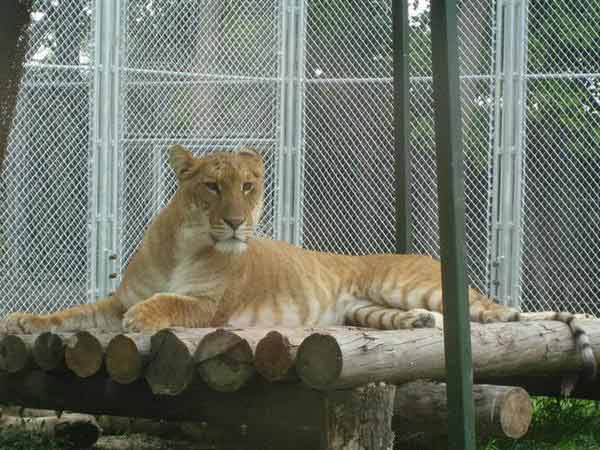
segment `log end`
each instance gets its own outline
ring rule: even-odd
[[[70,447],[79,448],[86,448],[90,447],[97,442],[101,434],[101,430],[97,423],[92,419],[87,420],[79,420],[65,421],[57,423],[54,429],[54,438]]]
[[[280,381],[286,378],[292,369],[295,358],[290,349],[291,345],[288,339],[278,331],[270,331],[264,338],[260,340],[256,347],[254,361],[257,372],[270,382]]]
[[[13,335],[6,335],[0,342],[0,369],[11,373],[15,373],[24,369],[28,366],[30,357],[30,351],[26,343],[19,336]]]
[[[213,389],[220,392],[233,392],[239,390],[255,373],[252,349],[247,341],[231,331],[219,329],[206,335],[199,344],[194,357],[200,377]]]
[[[506,436],[514,439],[518,439],[525,435],[528,430],[531,423],[533,412],[533,407],[530,397],[526,391],[519,387],[515,387],[506,393],[502,409],[500,413],[500,422],[502,429]]]
[[[188,386],[192,379],[193,373],[193,360],[189,350],[183,342],[170,329],[164,329],[154,334],[151,338],[151,351],[150,362],[146,370],[145,377],[153,393],[159,395],[178,395]]]
[[[109,343],[106,350],[106,368],[109,375],[114,381],[123,384],[129,384],[137,380],[142,376],[143,366],[142,358],[136,345],[132,339],[125,335],[120,334],[114,337]]]
[[[90,333],[85,331],[80,331],[66,340],[65,359],[67,367],[80,377],[85,378],[89,377],[97,373],[102,366],[104,355],[103,347],[96,337]]]
[[[51,332],[42,332],[36,339],[33,348],[33,357],[37,365],[44,370],[49,371],[60,369],[64,366],[65,354],[65,344],[61,336]]]
[[[318,389],[325,389],[333,385],[341,375],[343,363],[342,353],[339,345],[334,337],[327,334],[315,333],[304,339],[298,350],[296,361],[296,371],[303,382],[309,386]]]

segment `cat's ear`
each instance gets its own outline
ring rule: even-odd
[[[192,153],[181,145],[177,144],[170,147],[168,151],[169,153],[169,163],[175,172],[179,180],[183,179],[187,174],[191,168],[194,160]]]
[[[260,154],[256,149],[249,147],[242,147],[237,153],[241,156],[253,158],[263,162],[262,156]]]

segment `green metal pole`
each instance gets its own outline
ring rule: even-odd
[[[408,253],[411,246],[410,178],[411,169],[409,139],[410,132],[409,123],[409,81],[408,58],[408,0],[392,0],[392,31],[393,53],[393,100],[394,108],[393,112],[394,140],[395,200],[395,223],[396,253]]]
[[[436,147],[438,180],[440,239],[444,304],[444,331],[449,419],[448,449],[475,450],[475,431],[472,386],[473,379],[472,370],[468,294],[466,281],[464,231],[464,198],[463,165],[459,77],[456,0],[431,0],[431,19]]]

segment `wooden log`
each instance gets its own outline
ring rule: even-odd
[[[178,434],[181,434],[179,422],[175,421],[169,421],[154,419],[118,416],[106,415],[97,415],[96,420],[101,428],[104,435],[127,434],[144,434],[159,437],[173,437]]]
[[[150,438],[144,434],[129,434],[121,436],[104,436],[100,438],[93,448],[95,450],[181,450],[212,450],[214,447],[199,447],[192,442],[181,440],[163,439],[155,437]]]
[[[61,335],[50,332],[42,332],[35,340],[32,351],[34,360],[37,365],[44,370],[49,371],[64,371],[67,369],[65,359],[66,344],[65,339],[73,335],[71,333]]]
[[[83,378],[89,377],[99,372],[103,364],[105,349],[113,335],[101,333],[93,334],[87,331],[81,331],[74,334],[66,339],[65,358],[66,366],[77,375]]]
[[[59,441],[63,443],[68,444],[69,448],[87,448],[94,444],[99,438],[101,431],[93,416],[80,414],[64,414],[59,417],[55,416],[45,417],[36,417],[30,418],[22,417],[2,416],[0,419],[0,430],[4,431],[11,430],[25,431],[43,435],[51,439]]]
[[[391,426],[393,412],[395,392],[396,387],[382,383],[372,384],[349,391],[333,391],[328,394],[328,402],[326,415],[327,431],[324,436],[327,441],[327,448],[333,450],[377,449],[386,450],[393,448],[394,436]]]
[[[145,378],[154,394],[167,395],[178,395],[192,382],[195,373],[193,356],[199,344],[204,337],[215,330],[214,328],[190,329],[173,328],[161,330],[153,335],[150,340],[151,354],[149,363],[145,373]]]
[[[515,439],[522,437],[527,431],[531,422],[533,411],[532,402],[527,392],[519,387],[514,387],[487,385],[474,385],[473,389],[478,437],[507,437]],[[446,394],[446,384],[421,381],[414,381],[397,387],[394,405],[393,429],[398,436],[404,436],[420,432],[444,435],[448,434],[448,412]]]
[[[150,361],[151,355],[151,336],[146,334],[137,333],[135,334],[118,334],[110,340],[106,349],[105,360],[107,372],[114,381],[124,384],[129,384],[143,377],[144,370]]]
[[[85,416],[93,418],[102,431],[102,435],[142,434],[157,437],[175,437],[179,435],[189,437],[182,429],[183,422],[177,421],[167,421],[160,419],[156,419],[102,415],[95,416]],[[58,418],[67,416],[61,412],[44,409],[34,409],[21,407],[21,406],[10,405],[0,407],[0,416],[4,418],[8,417],[29,419],[36,418]]]
[[[360,448],[367,450],[381,450],[389,448],[391,412],[393,401],[393,387],[374,385],[365,392],[365,388],[332,392],[316,391],[300,384],[266,383],[258,378],[234,395],[216,392],[203,384],[193,383],[180,396],[155,396],[143,379],[128,385],[115,383],[102,373],[86,378],[34,370],[23,374],[0,373],[0,403],[15,403],[32,408],[75,411],[87,413],[205,422],[207,429],[216,431],[210,435],[219,436],[218,444],[230,443],[242,448],[256,447],[267,450],[346,450]],[[369,436],[370,430],[378,430],[381,440]],[[350,437],[358,437],[362,447],[354,446]],[[348,438],[343,437],[346,430]]]
[[[311,328],[281,328],[273,329],[261,338],[258,342],[256,346],[254,358],[255,367],[258,373],[270,382],[281,381],[297,381],[298,377],[295,369],[295,365],[298,348],[304,339],[315,332],[322,332],[327,333],[330,331],[335,333],[337,327],[317,329]],[[355,327],[345,327],[345,329],[363,332],[368,329]]]
[[[518,375],[520,376],[500,377],[486,377],[482,381],[486,383],[508,386],[518,386],[524,388],[530,395],[560,398],[564,398],[563,385],[565,379],[565,375],[560,376],[554,375],[541,375],[536,376],[530,375]],[[568,396],[570,398],[592,400],[600,401],[600,377],[595,380],[587,380],[579,379],[573,390]]]
[[[304,340],[298,350],[296,368],[299,376],[307,385],[319,389],[336,389],[362,385],[374,381],[385,381],[398,384],[419,379],[444,380],[445,374],[443,332],[436,329],[424,329],[389,331],[350,331],[340,328],[327,334],[315,333]],[[472,348],[475,380],[485,377],[530,374],[557,374],[581,370],[582,366],[581,357],[575,346],[574,338],[568,326],[557,321],[472,324]],[[600,320],[579,320],[580,325],[586,330],[596,358],[600,358]]]
[[[15,405],[3,405],[0,409],[0,415],[3,416],[28,417],[47,417],[57,415],[57,412],[55,411],[44,409],[37,409],[25,408],[21,406]]]
[[[273,330],[268,333],[257,343],[254,358],[254,362],[257,372],[270,382],[283,381],[293,381],[298,379],[295,369],[295,362],[298,348],[302,341],[306,337],[306,333],[302,331],[298,332],[293,330]]]
[[[214,390],[221,392],[232,392],[236,391],[246,384],[255,373],[253,355],[257,340],[256,332],[249,330],[230,330],[218,329],[205,336],[199,344],[194,354],[194,359],[198,373],[203,381]],[[258,330],[259,335],[264,337],[264,330]]]
[[[30,368],[34,365],[32,354],[32,350],[35,336],[31,335],[5,335],[0,341],[0,370],[6,371],[10,373],[15,373]]]

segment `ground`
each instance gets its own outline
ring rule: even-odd
[[[585,450],[600,449],[600,402],[573,400],[569,401],[543,398],[535,398],[534,403],[534,417],[531,429],[525,437],[517,441],[509,440],[493,440],[479,444],[478,450]],[[186,443],[179,441],[169,441],[137,435],[115,437],[103,437],[94,450],[208,450],[212,448],[200,446],[196,443]],[[0,438],[0,450],[64,450],[64,446],[49,442],[44,439],[21,433],[1,433]],[[409,450],[427,449],[423,445],[413,446]],[[442,448],[438,445],[434,448]]]

